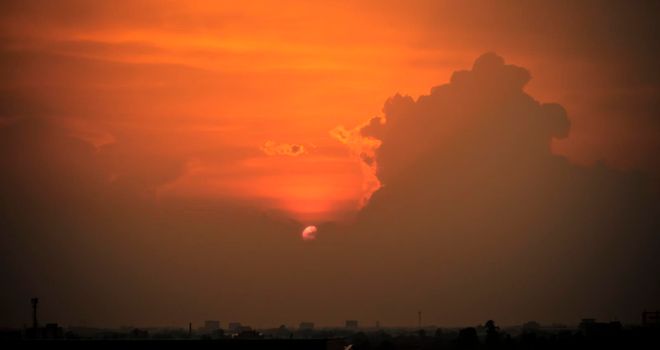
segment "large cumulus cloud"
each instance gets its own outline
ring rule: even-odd
[[[563,138],[568,135],[569,123],[565,110],[559,104],[541,104],[522,91],[531,76],[525,69],[511,65],[505,65],[502,58],[494,54],[487,54],[479,57],[471,71],[458,71],[452,76],[451,83],[433,88],[430,95],[420,97],[416,102],[409,96],[396,95],[385,103],[384,112],[387,123],[380,122],[376,117],[361,131],[363,135],[380,139],[384,142],[377,151],[379,178],[386,183],[393,180],[398,169],[405,169],[404,164],[425,156],[432,157],[428,163],[436,162],[440,155],[457,157],[463,153],[477,156],[488,155],[487,160],[480,156],[479,162],[484,162],[500,160],[507,162],[513,157],[518,159],[546,157],[550,155],[550,138]]]
[[[589,167],[577,166],[551,152],[550,141],[569,136],[570,121],[565,110],[558,104],[537,102],[523,90],[531,75],[525,69],[504,63],[502,57],[489,53],[478,58],[471,70],[454,72],[450,83],[433,88],[430,94],[418,98],[396,95],[385,103],[383,118],[376,118],[361,129],[363,135],[379,139],[382,143],[376,152],[377,174],[384,185],[373,196],[353,228],[364,254],[351,262],[364,267],[367,291],[391,286],[402,308],[423,307],[441,321],[477,320],[487,315],[510,323],[536,317],[546,320],[575,320],[587,315],[635,320],[643,308],[657,306],[660,287],[656,277],[660,271],[656,253],[660,247],[658,196],[644,174],[614,171],[600,164]],[[369,298],[384,302],[393,297],[385,291]]]

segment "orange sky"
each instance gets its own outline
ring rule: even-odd
[[[337,1],[333,2],[268,1],[248,2],[130,1],[115,3],[68,2],[11,2],[1,16],[2,47],[5,65],[2,89],[38,107],[30,113],[53,121],[96,147],[105,158],[118,160],[107,172],[108,182],[116,181],[133,167],[146,174],[162,172],[158,159],[172,159],[182,164],[180,172],[154,184],[151,191],[159,196],[194,198],[238,198],[268,209],[282,211],[305,223],[350,217],[379,185],[371,167],[365,166],[348,145],[340,143],[331,132],[342,125],[348,131],[379,114],[386,98],[398,92],[416,97],[447,81],[454,70],[468,68],[479,54],[493,50],[506,57],[507,61],[530,69],[533,79],[527,89],[538,100],[559,102],[566,107],[573,125],[569,139],[554,143],[555,151],[579,163],[592,163],[600,158],[617,167],[655,169],[657,161],[647,155],[657,146],[657,131],[644,124],[653,117],[625,118],[636,104],[606,107],[624,96],[634,96],[642,103],[652,103],[658,92],[654,84],[617,85],[630,68],[627,56],[613,63],[606,55],[618,45],[615,37],[602,42],[580,33],[593,31],[609,21],[608,13],[594,15],[586,24],[575,25],[574,18],[590,12],[589,6],[545,9],[521,6],[535,15],[520,18],[518,7],[419,1],[410,3]],[[19,107],[2,115],[9,120],[23,117]],[[547,30],[536,26],[536,21],[558,23]],[[286,151],[297,144],[296,153]]]

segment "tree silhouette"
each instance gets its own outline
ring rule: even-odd
[[[494,321],[493,320],[489,320],[485,323],[486,335],[486,345],[490,347],[492,346],[496,346],[500,343],[500,338],[499,327],[496,326]]]

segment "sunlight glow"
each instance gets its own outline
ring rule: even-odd
[[[312,240],[316,239],[317,231],[317,230],[316,226],[310,225],[311,226],[307,226],[302,232],[302,239],[306,241]]]

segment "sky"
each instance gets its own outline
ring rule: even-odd
[[[345,319],[358,319],[362,324],[415,325],[419,309],[431,325],[471,325],[490,319],[507,324],[529,321],[576,323],[584,316],[637,322],[643,309],[660,308],[659,266],[660,94],[658,3],[651,1],[405,1],[142,1],[95,2],[68,1],[5,1],[0,4],[0,270],[5,277],[0,292],[0,325],[29,324],[29,297],[40,296],[44,320],[74,325],[179,325],[213,319],[265,326],[313,321],[321,325],[341,325]]]

